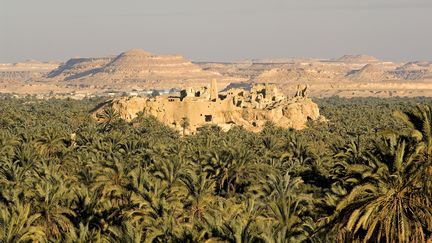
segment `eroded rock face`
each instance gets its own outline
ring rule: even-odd
[[[63,80],[72,80],[87,76],[91,76],[100,71],[103,66],[111,62],[113,58],[111,57],[107,57],[105,58],[73,58],[69,60],[48,74],[47,78],[53,78]]]
[[[193,133],[200,127],[207,124],[214,124],[219,126],[226,130],[235,125],[243,126],[245,129],[256,132],[261,130],[266,122],[269,121],[280,127],[300,129],[305,128],[308,120],[315,120],[320,119],[319,108],[312,100],[302,95],[297,95],[296,97],[288,98],[281,94],[275,86],[266,84],[254,84],[250,90],[236,89],[231,89],[224,93],[220,93],[218,97],[214,97],[215,84],[213,83],[212,87],[195,90],[190,89],[182,91],[179,96],[161,96],[153,98],[145,97],[131,97],[114,99],[95,111],[94,117],[99,120],[103,120],[103,113],[106,108],[111,107],[125,120],[130,121],[134,119],[139,112],[156,117],[160,121],[178,130],[182,130],[182,123],[186,118],[189,124],[187,128],[188,132]]]

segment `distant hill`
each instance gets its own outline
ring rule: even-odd
[[[365,66],[358,70],[354,70],[347,74],[346,77],[347,78],[353,81],[360,82],[374,82],[379,81],[392,80],[397,79],[397,77],[388,72],[384,71],[381,67],[381,66],[374,64],[366,64]]]
[[[256,59],[228,62],[193,62],[180,55],[160,55],[151,53],[141,49],[133,49],[114,56],[81,58],[73,58],[63,63],[53,62],[41,62],[32,60],[16,63],[0,63],[0,93],[59,93],[67,95],[80,94],[91,96],[95,94],[128,94],[141,95],[152,89],[169,90],[173,88],[183,88],[208,86],[211,80],[216,79],[220,91],[227,87],[240,87],[245,88],[250,83],[275,83],[288,94],[294,95],[298,85],[308,84],[310,94],[316,96],[329,96],[333,95],[350,96],[414,96],[419,95],[432,96],[432,61],[417,61],[405,63],[380,60],[372,56],[366,55],[345,55],[341,57],[332,59],[300,58],[278,58]]]
[[[409,80],[428,79],[432,79],[432,62],[426,61],[420,61],[416,62],[410,62],[405,64],[400,67],[396,68],[393,73],[394,73],[394,75],[401,79]]]
[[[345,62],[362,63],[367,63],[376,62],[380,61],[376,58],[372,56],[366,55],[345,55],[343,56],[335,59],[331,59],[332,61]]]
[[[32,60],[27,60],[23,62],[0,64],[0,78],[5,79],[27,81],[36,78],[41,78],[43,77],[52,70],[58,67],[60,63],[52,62],[43,62]]]
[[[100,71],[102,67],[106,65],[114,58],[106,57],[104,58],[73,58],[69,60],[65,63],[49,73],[47,76],[49,78],[53,78],[67,80],[71,80],[83,77],[92,75]]]
[[[217,78],[221,76],[220,73],[205,71],[182,56],[178,55],[156,55],[145,51],[141,49],[133,49],[120,54],[113,58],[108,57],[104,58],[94,58],[72,59],[68,61],[57,69],[48,74],[48,78],[61,79],[65,81],[86,80],[93,83],[103,83],[144,82],[150,82],[181,81]]]
[[[255,78],[259,82],[281,83],[294,82],[312,82],[319,81],[317,82],[332,80],[337,80],[344,76],[350,69],[348,67],[339,65],[334,65],[326,63],[316,62],[310,63],[300,63],[290,64],[282,67],[269,69],[264,71],[259,75]]]

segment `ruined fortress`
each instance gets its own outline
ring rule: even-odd
[[[285,96],[273,84],[251,84],[250,89],[234,88],[218,93],[216,81],[212,80],[210,87],[192,88],[181,90],[178,95],[167,95],[152,97],[126,97],[113,99],[95,111],[94,116],[97,120],[102,120],[102,114],[107,107],[112,107],[123,119],[130,121],[136,117],[139,112],[156,117],[160,121],[180,131],[185,129],[187,133],[195,133],[200,126],[207,125],[217,125],[226,131],[235,125],[241,126],[248,130],[256,132],[261,130],[268,120],[279,127],[301,129],[305,127],[308,120],[316,120],[320,118],[318,106],[312,100],[306,96],[306,88],[297,91],[295,96],[289,98]],[[185,128],[185,120],[187,120],[187,125]]]

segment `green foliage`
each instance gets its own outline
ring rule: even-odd
[[[106,109],[99,124],[91,118],[90,111],[102,100],[47,100],[3,98],[0,105],[0,242],[293,242],[360,242],[426,242],[432,240],[432,110],[429,99],[352,99],[330,98],[317,100],[322,113],[330,122],[324,123],[309,122],[309,128],[299,131],[278,128],[269,122],[261,133],[251,133],[238,126],[225,133],[215,126],[202,127],[197,135],[181,136],[152,117],[146,117],[142,112],[130,123],[123,121],[113,109]],[[186,118],[181,125],[186,130],[190,124]]]

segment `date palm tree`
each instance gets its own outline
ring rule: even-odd
[[[407,111],[403,112],[395,112],[395,116],[399,118],[403,122],[407,125],[410,130],[411,135],[418,143],[422,144],[425,148],[423,153],[425,157],[426,167],[426,171],[427,175],[424,179],[424,189],[427,194],[432,197],[432,105],[422,105],[418,104],[417,106]]]
[[[92,188],[97,191],[101,193],[102,198],[110,200],[113,205],[120,206],[128,202],[131,192],[127,189],[130,183],[129,176],[129,172],[133,169],[118,158],[115,158],[111,161],[102,162],[97,168],[94,184],[93,182]]]
[[[210,204],[212,209],[204,217],[204,223],[200,224],[203,229],[197,236],[197,241],[214,242],[265,242],[262,230],[268,222],[265,218],[261,217],[262,209],[252,198],[246,200],[241,203],[237,203],[232,199],[219,198]]]
[[[120,120],[120,116],[117,111],[110,107],[105,109],[104,109],[102,113],[98,118],[100,119],[99,127],[102,132],[105,132],[110,131],[117,125]]]
[[[188,192],[187,200],[184,202],[185,210],[189,211],[188,221],[191,222],[198,221],[202,221],[206,212],[211,201],[215,200],[214,194],[215,194],[215,180],[209,180],[207,174],[204,172],[196,172],[191,170],[181,176],[181,180]]]
[[[303,182],[299,177],[292,178],[287,172],[283,175],[279,174],[270,175],[268,179],[264,181],[260,194],[268,200],[267,209],[264,214],[264,217],[267,222],[265,225],[264,235],[268,242],[302,241],[306,239],[309,234],[313,231],[313,226],[310,218],[303,215],[309,208],[310,202],[312,198],[309,195],[300,193],[300,187]]]
[[[10,156],[13,152],[13,147],[19,143],[17,139],[9,132],[2,130],[0,130],[0,156]]]
[[[80,223],[76,230],[77,231],[67,233],[64,238],[65,238],[65,242],[70,243],[81,243],[92,242],[99,243],[104,242],[104,238],[103,240],[99,230],[92,229],[87,225]]]
[[[418,104],[413,108],[406,111],[397,111],[393,114],[398,118],[410,129],[410,135],[414,138],[419,142],[424,144],[425,148],[425,152],[430,156],[432,156],[432,106],[428,105],[424,105]]]
[[[421,179],[425,176],[424,171],[425,162],[420,155],[423,147],[417,144],[410,144],[405,139],[393,134],[383,138],[375,145],[375,149],[368,156],[368,163],[362,166],[353,164],[352,173],[361,173],[361,178],[355,177],[356,184],[350,192],[338,203],[333,219],[333,223],[337,230],[340,240],[354,240],[398,242],[425,242],[428,238],[427,233],[432,231],[432,210],[429,198],[423,193]]]
[[[57,131],[53,129],[49,129],[49,130],[44,131],[41,135],[37,137],[35,141],[35,145],[39,152],[40,153],[45,156],[52,156],[62,151],[65,147],[65,143],[66,137],[61,134]]]
[[[0,242],[10,243],[15,242],[31,242],[44,241],[46,237],[43,227],[36,224],[36,222],[41,215],[39,213],[31,214],[31,205],[29,204],[22,205],[19,201],[16,201],[14,206],[8,208],[0,207]]]
[[[75,230],[71,219],[76,213],[70,209],[70,198],[68,189],[59,181],[52,183],[48,181],[42,181],[35,185],[35,186],[32,198],[32,203],[36,206],[32,209],[40,215],[37,219],[37,224],[42,227],[48,237],[52,237],[57,240],[60,240],[63,232],[71,232]]]

